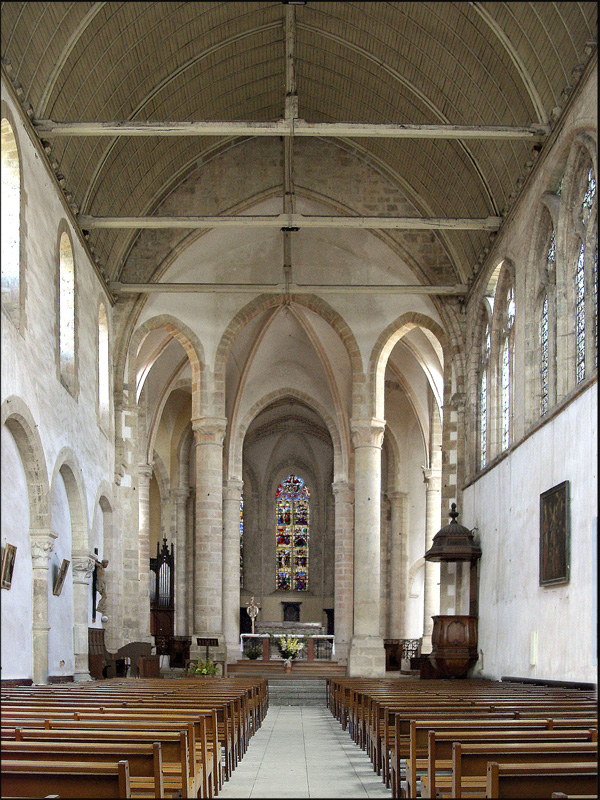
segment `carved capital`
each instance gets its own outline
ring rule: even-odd
[[[46,530],[44,531],[30,532],[30,545],[32,564],[33,569],[48,569],[49,560],[54,547],[55,541],[58,537],[58,534],[52,531]]]
[[[460,412],[464,411],[466,402],[466,393],[462,392],[457,392],[452,395],[450,400],[450,404],[458,411]]]
[[[430,468],[422,467],[424,478],[425,483],[429,484],[429,488],[434,488],[433,484],[434,484],[436,480],[441,480],[441,468]]]
[[[80,584],[89,584],[90,579],[97,561],[89,554],[72,554],[72,565],[73,582]]]
[[[223,483],[223,497],[224,501],[230,501],[240,503],[243,486],[243,481],[237,480],[229,480]]]
[[[381,448],[385,429],[385,420],[381,420],[372,418],[365,418],[363,419],[352,419],[350,422],[351,427],[352,441],[354,448],[365,447],[370,447]]]
[[[171,491],[171,495],[173,499],[177,504],[186,502],[190,495],[190,487],[186,488],[176,488]]]
[[[138,474],[140,478],[145,478],[149,481],[151,479],[153,472],[153,465],[146,463],[139,463],[138,466]]]
[[[332,491],[335,498],[336,502],[345,502],[351,504],[354,502],[354,493],[353,488],[347,481],[340,481],[332,483]]]
[[[387,497],[392,505],[395,504],[400,504],[404,500],[408,498],[408,493],[398,490],[394,490],[386,492]]]
[[[197,445],[210,444],[222,446],[226,431],[227,419],[222,417],[200,417],[192,420],[192,427]]]

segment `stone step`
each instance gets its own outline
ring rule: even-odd
[[[315,679],[307,680],[286,678],[282,679],[269,678],[269,705],[274,706],[326,706],[326,685],[325,680]]]

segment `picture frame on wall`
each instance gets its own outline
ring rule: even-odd
[[[11,544],[7,543],[4,548],[2,556],[2,562],[0,579],[1,589],[10,589],[11,587],[15,561],[16,555],[17,547]]]
[[[564,584],[569,582],[570,565],[570,520],[569,481],[565,481],[540,494],[540,586],[551,586]]]
[[[70,562],[69,560],[63,559],[54,584],[53,591],[53,595],[60,596],[64,583]]]

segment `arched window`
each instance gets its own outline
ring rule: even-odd
[[[479,407],[479,451],[480,469],[486,465],[488,456],[487,439],[487,418],[488,396],[488,376],[489,362],[491,347],[491,336],[488,322],[485,327],[480,357]]]
[[[107,425],[109,418],[109,399],[110,395],[109,382],[109,346],[108,323],[105,306],[102,302],[99,309],[98,332],[98,387],[99,413],[101,422]]]
[[[60,374],[63,381],[72,393],[75,389],[75,274],[73,253],[70,239],[67,233],[63,232],[60,237],[59,248],[59,344]]]
[[[597,364],[597,257],[596,188],[596,181],[592,167],[589,163],[589,158],[585,158],[583,162],[585,166],[577,183],[579,194],[578,218],[575,222],[577,237],[576,260],[574,274],[574,316],[575,338],[575,373],[576,383],[580,383],[586,377],[586,359],[590,368],[595,368]],[[589,351],[593,349],[593,358]]]
[[[291,473],[278,487],[276,493],[276,542],[276,589],[306,591],[308,586],[309,530],[309,502],[310,492],[303,479]]]
[[[515,313],[514,288],[510,286],[507,292],[504,307],[504,321],[501,339],[500,355],[501,359],[500,364],[501,388],[500,396],[501,404],[500,410],[501,430],[501,444],[502,450],[507,449],[510,443],[511,411],[511,392],[513,348],[513,336]]]
[[[1,270],[2,304],[15,324],[19,325],[20,317],[20,250],[21,228],[21,184],[19,156],[15,137],[8,119],[2,117],[1,124]]]
[[[542,416],[546,414],[548,409],[549,383],[548,371],[549,363],[549,331],[548,308],[549,310],[548,296],[545,295],[542,305],[540,323],[540,413]]]

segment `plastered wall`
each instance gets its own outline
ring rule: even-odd
[[[496,679],[505,676],[596,682],[597,676],[597,613],[592,600],[597,591],[596,543],[597,529],[597,438],[593,433],[597,424],[597,386],[597,382],[527,439],[499,464],[463,491],[463,518],[469,527],[477,527],[481,541],[479,647],[483,654],[473,674]],[[570,581],[565,585],[546,587],[539,586],[539,494],[566,480],[570,483]],[[537,655],[531,652],[532,634],[537,634]],[[577,441],[577,448],[567,445]]]

